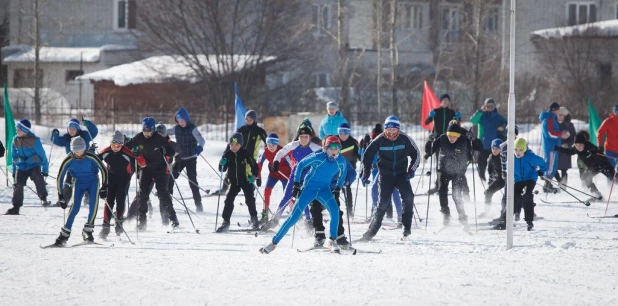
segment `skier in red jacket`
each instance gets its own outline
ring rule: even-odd
[[[613,111],[609,118],[605,119],[599,128],[597,132],[597,142],[599,146],[599,151],[610,157],[609,159],[613,166],[616,167],[616,160],[618,157],[618,133],[609,131],[616,131],[618,128],[618,104],[613,107]]]

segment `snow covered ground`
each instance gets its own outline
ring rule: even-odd
[[[42,250],[38,246],[53,243],[63,223],[63,210],[59,208],[42,209],[35,194],[27,189],[22,216],[0,216],[0,305],[328,305],[428,305],[445,304],[468,305],[618,305],[618,261],[618,219],[593,219],[585,215],[604,215],[605,203],[594,203],[589,207],[576,203],[565,192],[546,199],[557,204],[544,204],[539,200],[547,198],[542,193],[536,197],[538,215],[545,219],[535,222],[535,231],[527,232],[523,220],[516,224],[513,250],[505,251],[505,231],[488,230],[487,219],[478,219],[478,231],[472,236],[465,234],[456,223],[456,211],[451,203],[454,215],[453,226],[435,235],[441,227],[438,198],[433,195],[429,200],[429,219],[427,231],[424,225],[414,228],[410,239],[403,243],[398,241],[401,230],[380,230],[374,242],[354,244],[360,250],[382,250],[382,254],[360,254],[349,256],[317,252],[299,253],[295,249],[311,246],[313,238],[298,229],[294,240],[291,231],[272,254],[262,255],[257,250],[270,241],[272,234],[255,237],[245,233],[213,234],[218,197],[204,197],[205,213],[192,218],[201,234],[196,234],[178,202],[174,202],[181,224],[181,233],[168,234],[159,221],[158,200],[153,197],[154,213],[148,224],[148,230],[136,235],[134,222],[126,225],[134,245],[112,234],[107,244],[115,244],[112,248],[89,247]],[[367,228],[367,224],[356,224],[365,218],[365,190],[361,185],[358,195],[356,215],[352,229],[352,239],[358,239]],[[201,187],[213,190],[219,186],[219,178],[201,158],[198,171]],[[209,142],[203,155],[215,167],[224,146],[223,142]],[[69,246],[81,241],[80,232],[88,211],[83,207],[76,220]],[[236,205],[231,224],[244,223],[250,218],[245,206]],[[0,208],[3,212],[11,206],[11,188],[0,186]],[[54,147],[50,175],[56,174],[65,150]],[[419,176],[412,180],[413,189],[422,181],[417,193],[426,193],[429,178]],[[483,186],[476,177],[477,214],[482,212]],[[424,219],[428,201],[425,195],[414,198]],[[569,183],[576,188],[582,187],[575,169],[571,169]],[[596,183],[605,195],[610,192],[605,178],[597,177]],[[180,178],[179,183],[185,197],[191,197],[187,181]],[[466,209],[474,229],[474,203],[468,203]],[[498,216],[500,192],[494,196],[493,213]],[[50,200],[56,201],[53,180],[49,178]],[[278,203],[282,193],[278,187],[273,194],[274,203]],[[618,214],[618,203],[610,203],[609,213]],[[101,228],[102,206],[97,218],[96,234]],[[106,144],[109,139],[97,137],[98,144]],[[130,198],[135,197],[135,187],[131,185]],[[187,200],[188,208],[194,209],[193,201]],[[472,185],[472,170],[467,175]],[[235,203],[245,202],[239,196]],[[258,198],[258,211],[263,203]]]

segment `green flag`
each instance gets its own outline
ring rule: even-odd
[[[6,161],[7,171],[11,171],[12,167],[12,153],[12,149],[13,139],[16,134],[16,127],[11,108],[10,107],[8,96],[8,91],[6,83],[4,85],[4,99],[5,121],[5,135]]]
[[[588,100],[589,120],[589,131],[591,139],[590,140],[593,144],[598,145],[597,140],[597,132],[602,122],[597,112],[594,108],[590,99]]]

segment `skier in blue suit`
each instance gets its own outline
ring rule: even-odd
[[[544,160],[547,165],[547,169],[544,176],[550,179],[554,178],[558,165],[558,152],[554,150],[554,146],[561,146],[561,139],[562,135],[557,117],[557,113],[559,112],[560,106],[557,102],[552,102],[548,110],[546,110],[540,113],[539,118],[542,124],[542,145],[544,156]],[[543,190],[547,193],[554,193],[558,190],[552,186],[550,181],[546,181]]]
[[[348,163],[344,157],[339,154],[341,147],[340,139],[335,136],[331,136],[326,139],[324,146],[325,152],[317,153],[307,157],[298,163],[295,170],[293,197],[298,199],[291,214],[275,235],[270,244],[260,249],[260,252],[267,254],[273,251],[284,236],[293,225],[297,222],[301,215],[303,210],[314,200],[318,200],[326,207],[330,214],[330,241],[329,245],[332,252],[337,252],[340,250],[336,240],[339,223],[339,209],[332,193],[340,193],[342,187],[346,178],[347,168]],[[335,190],[331,190],[331,182],[334,177],[338,178]],[[301,180],[301,173],[308,168],[308,172],[303,182]]]

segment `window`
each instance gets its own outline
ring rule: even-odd
[[[486,14],[484,30],[487,32],[497,32],[499,29],[499,9],[497,8],[489,8]]]
[[[449,43],[456,42],[460,40],[460,25],[461,13],[459,7],[443,7],[441,11],[441,36],[444,42]]]
[[[76,76],[77,77],[84,74],[83,70],[66,70],[65,73],[65,82],[70,83],[79,83],[79,80],[76,80]]]
[[[596,14],[596,7],[595,3],[589,2],[582,2],[578,3],[567,3],[567,17],[568,25],[572,26],[573,25],[583,24],[597,21]]]
[[[14,71],[13,82],[13,88],[35,88],[34,75],[34,69],[17,69]],[[42,86],[43,74],[43,70],[39,69],[39,85]]]
[[[113,16],[114,20],[114,29],[119,30],[134,29],[136,24],[136,0],[114,0],[114,12]]]
[[[329,73],[315,73],[314,76],[314,87],[317,88],[326,87],[330,87],[331,82],[330,75]]]
[[[399,24],[399,28],[408,29],[421,29],[423,21],[422,18],[422,6],[419,4],[414,4],[406,3],[399,6],[398,13],[399,17],[397,19]]]
[[[312,6],[313,10],[312,15],[312,23],[314,27],[314,33],[322,35],[326,33],[331,27],[331,23],[330,12],[329,6],[324,4],[317,4]]]

